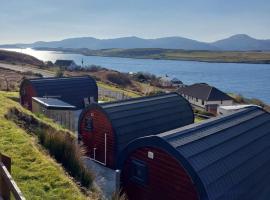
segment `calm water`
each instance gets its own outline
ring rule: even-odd
[[[58,59],[73,59],[77,64],[81,64],[83,58],[85,66],[93,64],[123,72],[136,72],[140,71],[149,72],[161,76],[168,75],[171,77],[177,77],[185,83],[190,84],[198,82],[206,82],[224,91],[237,93],[252,98],[257,98],[262,100],[269,104],[270,104],[270,65],[264,64],[245,64],[223,63],[212,63],[188,61],[153,60],[147,59],[136,59],[122,58],[108,57],[86,56],[75,54],[64,54],[60,52],[44,51],[40,51],[29,49],[11,49],[14,51],[22,52],[36,57],[44,61],[52,60],[53,62]]]

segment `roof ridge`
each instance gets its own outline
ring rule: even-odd
[[[123,103],[127,102],[127,103],[129,102],[141,100],[146,100],[150,101],[152,99],[150,98],[160,97],[169,96],[175,94],[177,96],[182,96],[176,92],[169,92],[171,93],[157,94],[158,95],[144,96],[138,97],[127,99],[125,99],[123,100],[110,102],[104,103],[99,104],[102,106],[113,105],[119,103]]]
[[[205,128],[206,129],[198,132],[198,129],[196,133],[196,130],[193,135],[187,135],[186,137],[182,138],[181,137],[181,141],[174,141],[170,142],[171,144],[172,145],[178,143],[177,146],[183,146],[187,144],[191,143],[195,141],[200,140],[206,137],[216,133],[227,129],[231,127],[249,120],[254,118],[262,114],[261,110],[254,110],[256,111],[247,116],[240,116],[240,118],[232,121],[228,121],[216,126],[217,127],[212,127],[212,126]],[[197,138],[194,138],[195,137]]]
[[[210,95],[214,87],[212,86],[207,85],[211,88],[206,99],[209,100]]]
[[[237,111],[232,114],[229,114],[212,118],[204,121],[200,123],[194,123],[189,125],[165,132],[158,134],[162,137],[167,137],[171,139],[173,137],[177,137],[178,136],[174,134],[176,134],[179,132],[185,133],[189,133],[191,131],[196,131],[202,128],[208,128],[214,125],[218,124],[223,121],[228,119],[231,120],[240,116],[244,114],[247,114],[253,112],[257,110],[262,110],[261,108],[255,107],[247,107],[249,108],[242,109]],[[169,137],[170,135],[171,137]]]
[[[37,80],[46,80],[50,79],[55,80],[65,79],[80,78],[85,78],[89,77],[93,79],[95,79],[89,75],[84,75],[82,76],[74,76],[60,77],[47,77],[39,78],[35,78],[25,79],[30,81]]]

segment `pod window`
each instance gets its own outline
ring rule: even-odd
[[[93,129],[93,119],[90,117],[86,117],[84,121],[84,129],[87,131],[92,131]]]
[[[131,180],[141,185],[146,185],[148,181],[148,168],[145,162],[135,159],[134,158],[131,162]]]

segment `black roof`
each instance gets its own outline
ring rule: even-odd
[[[230,96],[216,88],[205,83],[198,83],[185,87],[179,88],[179,93],[183,94],[207,101],[213,101],[228,100],[232,100],[232,98]]]
[[[72,60],[56,60],[55,65],[62,66],[69,66],[74,63],[74,64],[76,63]]]
[[[190,175],[198,189],[200,195],[200,199],[219,200],[252,200],[256,199],[264,200],[269,198],[270,190],[270,114],[258,107],[250,107],[226,116],[207,120],[202,123],[194,124],[153,136],[144,137],[136,140],[130,144],[123,152],[119,166],[121,167],[126,156],[135,149],[142,146],[153,146],[164,149],[180,161]]]
[[[105,112],[112,124],[113,129],[117,139],[117,156],[125,146],[131,141],[136,138],[141,137],[147,135],[156,134],[192,123],[194,122],[194,115],[191,106],[187,100],[180,95],[176,93],[170,93],[168,94],[163,94],[152,96],[136,98],[131,99],[127,100],[101,104],[97,105],[92,105],[81,114],[82,117],[84,112],[85,112],[93,106],[98,106]]]
[[[33,100],[42,105],[48,109],[59,109],[68,110],[72,110],[76,109],[76,107],[69,104],[59,99],[51,98],[37,97],[33,97]]]
[[[89,97],[93,97],[96,102],[98,101],[98,91],[96,81],[92,77],[88,76],[79,76],[77,77],[65,77],[59,78],[55,77],[49,78],[28,79],[24,79],[21,86],[28,82],[34,87],[37,93],[37,97],[48,97],[57,98],[72,105],[77,107],[78,110],[84,108],[84,98]]]
[[[182,84],[184,83],[177,78],[174,78],[170,80],[172,81],[170,82],[175,83]]]

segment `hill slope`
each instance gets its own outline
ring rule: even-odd
[[[76,199],[80,200],[87,199],[80,191],[80,190],[66,174],[62,167],[60,166],[44,152],[39,147],[33,137],[20,128],[13,122],[6,119],[4,115],[10,107],[17,107],[23,109],[13,100],[17,98],[18,93],[0,92],[0,151],[8,156],[12,157],[12,175],[24,195],[27,199],[69,199],[71,200]]]
[[[43,61],[40,60],[32,56],[16,52],[3,50],[0,49],[0,61],[2,62],[18,64],[26,64],[38,66],[42,66],[44,65]]]
[[[256,39],[244,34],[238,34],[225,39],[214,42],[214,43],[211,44],[219,49],[226,50],[230,50],[230,51],[234,50],[243,51],[262,50],[270,50],[270,40],[260,40]]]

